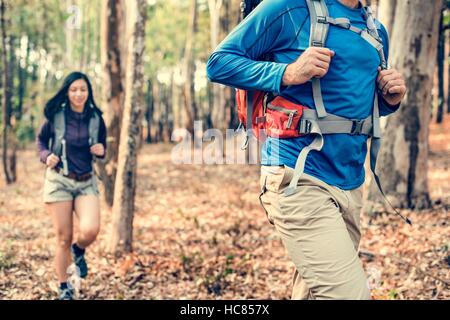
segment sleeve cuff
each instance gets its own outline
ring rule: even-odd
[[[48,157],[51,153],[51,151],[47,150],[43,150],[42,152],[41,150],[40,158],[42,163],[46,164],[47,159]]]
[[[106,157],[106,151],[107,153],[106,149],[106,145],[105,144],[101,142],[101,144],[102,144],[104,148],[104,152],[103,156],[96,156],[97,159],[105,159]]]
[[[387,102],[380,93],[379,96],[380,116],[386,116],[391,114],[395,112],[400,108],[401,102],[395,105],[392,105]]]
[[[278,62],[279,68],[279,69],[276,76],[275,90],[273,90],[276,94],[280,94],[283,88],[285,88],[286,87],[282,85],[282,81],[284,74],[285,71],[288,65],[289,64],[279,63]]]
[[[393,112],[397,111],[399,108],[401,104],[402,103],[399,103],[395,105],[391,105],[383,99],[383,102],[386,107],[387,108]]]

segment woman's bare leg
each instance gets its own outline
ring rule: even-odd
[[[47,210],[52,216],[54,226],[56,234],[57,242],[55,261],[57,276],[60,283],[67,282],[68,275],[67,274],[67,269],[71,263],[70,246],[71,248],[73,229],[73,201],[66,201],[62,202],[48,203],[46,205]]]
[[[75,211],[78,217],[79,223],[79,231],[78,238],[76,244],[79,248],[84,249],[94,242],[99,232],[100,228],[100,206],[98,196],[92,195],[83,195],[85,196],[80,196],[75,199]]]

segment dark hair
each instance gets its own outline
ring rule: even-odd
[[[99,113],[101,116],[102,112],[96,105],[93,95],[93,92],[91,83],[86,75],[80,72],[72,72],[65,78],[63,83],[61,87],[58,91],[46,104],[44,110],[44,114],[46,118],[50,121],[52,121],[54,115],[59,109],[63,104],[69,105],[68,95],[67,95],[69,88],[73,82],[79,80],[83,80],[86,82],[88,89],[88,98],[86,102],[87,109],[90,117],[94,111]]]

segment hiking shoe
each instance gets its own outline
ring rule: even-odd
[[[74,300],[74,290],[68,287],[63,289],[59,288],[59,295],[58,300]]]
[[[77,253],[76,247],[75,249],[73,244],[71,250],[73,261],[79,271],[79,277],[84,278],[86,278],[88,273],[88,267],[84,256],[84,252],[82,253]]]

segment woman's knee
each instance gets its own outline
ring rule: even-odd
[[[81,240],[90,242],[95,240],[99,234],[100,228],[99,226],[80,226],[80,238]]]
[[[58,230],[57,235],[57,243],[58,247],[65,249],[69,249],[72,243],[72,232],[66,231]]]

